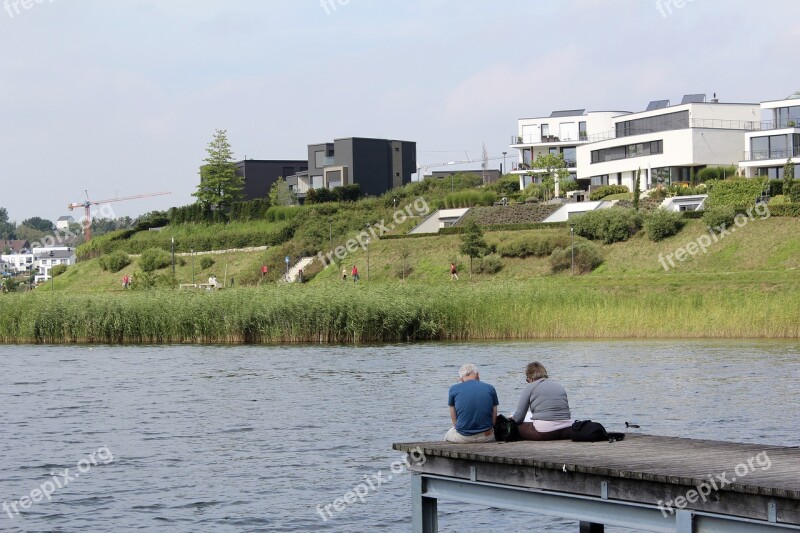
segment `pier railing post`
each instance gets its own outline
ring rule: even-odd
[[[415,533],[436,533],[438,530],[438,511],[437,500],[433,498],[424,497],[425,481],[421,474],[413,474],[411,479],[412,495],[412,531]]]

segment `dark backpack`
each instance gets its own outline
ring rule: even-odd
[[[572,441],[577,442],[594,442],[607,441],[611,442],[624,439],[624,433],[608,433],[602,424],[588,420],[575,421],[572,427]]]
[[[495,439],[499,442],[508,442],[521,440],[520,439],[518,428],[516,422],[512,419],[506,418],[503,414],[498,414],[495,422],[494,429]]]

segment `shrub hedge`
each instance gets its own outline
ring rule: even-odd
[[[539,257],[546,257],[552,254],[555,249],[570,246],[571,242],[571,238],[569,234],[557,235],[548,234],[550,235],[528,234],[513,237],[510,239],[497,245],[497,252],[504,257],[517,257],[522,258],[530,256]]]
[[[131,262],[129,255],[121,251],[117,251],[99,258],[98,263],[102,270],[108,271],[114,273],[118,272],[130,264]]]
[[[680,231],[685,223],[685,220],[679,212],[673,212],[662,209],[657,209],[646,216],[644,223],[644,229],[650,240],[657,242],[676,234]]]
[[[161,268],[165,268],[171,264],[171,254],[159,248],[148,248],[141,253],[139,260],[139,267],[145,272],[152,272]]]
[[[597,246],[588,242],[583,241],[575,244],[574,251],[574,258],[575,272],[581,274],[590,272],[603,262],[602,254]],[[550,257],[551,268],[553,272],[557,272],[567,270],[571,270],[573,253],[572,247],[555,249]]]
[[[630,192],[629,187],[622,185],[605,185],[597,188],[590,193],[590,200],[594,201],[599,200],[607,196],[614,194],[625,193]]]
[[[575,234],[593,240],[597,240],[607,244],[626,240],[641,228],[642,220],[641,215],[632,210],[618,207],[594,210],[575,217]]]
[[[717,207],[713,207],[705,210],[702,218],[703,222],[713,230],[721,226],[728,227],[734,223],[734,219],[737,213],[733,206],[719,206]]]

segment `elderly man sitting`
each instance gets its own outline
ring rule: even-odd
[[[493,430],[497,415],[498,397],[494,387],[480,381],[480,377],[477,367],[469,363],[462,366],[459,371],[459,383],[450,387],[448,401],[453,427],[445,434],[445,441],[456,443],[476,443],[491,442],[495,440]]]

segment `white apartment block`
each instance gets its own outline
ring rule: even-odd
[[[541,154],[562,154],[567,164],[567,168],[573,178],[578,178],[577,157],[577,147],[587,143],[593,137],[602,135],[612,129],[612,118],[628,112],[620,111],[593,111],[587,112],[583,109],[555,111],[547,117],[518,119],[518,133],[512,137],[511,148],[519,150],[519,161],[513,168],[512,173],[519,175],[521,190],[531,183],[541,183],[541,178],[536,177],[536,169],[531,166]]]
[[[570,171],[584,190],[603,185],[625,185],[632,191],[640,168],[640,190],[679,182],[689,182],[693,174],[707,166],[737,166],[742,158],[742,146],[747,132],[760,130],[761,110],[758,103],[720,103],[716,98],[707,102],[704,94],[684,95],[680,104],[671,105],[669,100],[653,100],[643,112],[575,112],[562,117],[560,111],[545,119],[519,119],[520,134],[511,147],[520,151],[516,173],[520,175],[521,189],[536,181],[536,170],[525,164],[542,152],[563,153]],[[535,128],[529,134],[527,126],[542,125],[546,122],[548,130],[557,126],[559,133],[566,131],[570,142],[565,142],[536,134]],[[561,127],[561,123],[577,122],[579,134],[575,138],[573,126]]]
[[[747,133],[744,140],[744,158],[738,163],[747,177],[766,176],[772,179],[783,179],[784,167],[789,159],[795,166],[795,176],[800,177],[797,166],[800,165],[800,94],[783,100],[761,102],[761,121],[759,130]]]

